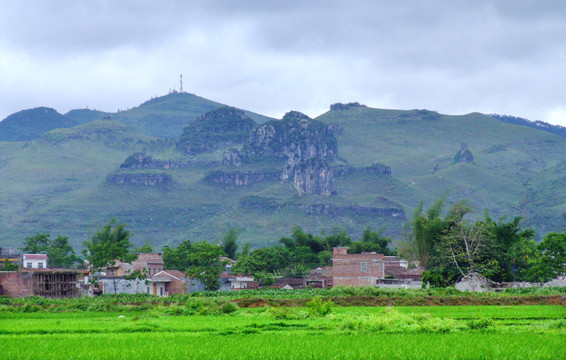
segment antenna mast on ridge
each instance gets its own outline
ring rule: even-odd
[[[183,93],[183,88],[182,77],[182,73],[180,76],[180,93]]]

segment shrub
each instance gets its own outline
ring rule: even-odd
[[[240,307],[236,304],[229,301],[226,301],[225,303],[220,306],[219,311],[220,313],[225,314],[229,314],[234,312],[238,310],[239,308]]]
[[[330,300],[329,300],[325,302],[324,303],[320,297],[316,297],[309,301],[306,305],[308,311],[311,316],[325,316],[331,313],[333,304],[334,303]]]
[[[473,330],[484,330],[488,328],[493,324],[491,319],[485,318],[478,318],[480,319],[475,319],[468,322],[468,327]]]

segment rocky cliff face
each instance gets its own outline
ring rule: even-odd
[[[324,160],[317,158],[311,158],[294,166],[294,177],[293,175],[294,186],[297,190],[300,196],[307,194],[316,194],[324,196],[331,196],[335,193],[332,168]]]
[[[333,172],[335,177],[343,177],[359,173],[369,174],[377,176],[391,176],[391,168],[383,164],[379,163],[375,163],[367,167],[357,168],[347,165],[336,165],[332,167]]]
[[[307,116],[298,112],[293,111],[286,114],[282,120],[271,121],[252,130],[249,138],[243,149],[243,153],[252,160],[264,158],[270,158],[304,160],[316,157],[323,159],[333,159],[337,154],[337,143],[332,127],[311,119]]]
[[[114,184],[121,185],[149,186],[166,187],[173,184],[173,178],[169,174],[162,172],[158,172],[154,173],[152,172],[150,173],[117,173],[111,174],[107,177],[107,181]]]
[[[254,121],[248,117],[241,111],[237,109],[229,107],[225,107],[207,113],[195,119],[183,129],[183,133],[178,140],[177,147],[186,154],[193,155],[211,151],[227,145],[237,144],[241,144],[248,138],[250,130],[256,125]]]
[[[368,216],[368,215],[380,217],[391,217],[406,221],[406,216],[402,206],[395,204],[390,207],[382,207],[360,206],[352,205],[338,206],[330,204],[311,204],[300,207],[306,214],[313,215],[347,216],[345,215],[358,216]]]
[[[226,166],[239,167],[242,165],[243,159],[242,155],[240,153],[237,149],[233,148],[229,148],[224,151],[222,162],[222,165]]]
[[[179,160],[156,160],[146,153],[136,153],[129,156],[120,166],[121,169],[126,170],[153,169],[171,169],[195,167],[211,167],[220,164],[216,161],[211,161]]]
[[[471,152],[468,148],[466,142],[461,142],[461,147],[460,151],[458,151],[454,158],[454,162],[457,163],[474,163],[474,158]]]
[[[225,185],[229,185],[244,186],[259,182],[280,180],[281,176],[281,171],[273,170],[244,171],[226,171],[218,170],[210,173],[205,176],[205,180],[216,184]]]
[[[353,102],[349,103],[345,103],[347,104],[341,103],[337,103],[330,105],[330,110],[337,111],[342,111],[355,108],[368,107],[365,105],[363,105],[357,102]]]

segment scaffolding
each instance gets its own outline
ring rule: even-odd
[[[77,279],[77,273],[74,271],[51,271],[47,272],[35,272],[33,275],[33,294],[40,296],[54,298],[63,298],[78,297]]]

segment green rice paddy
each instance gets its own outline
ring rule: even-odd
[[[0,311],[0,358],[5,359],[562,359],[566,358],[566,307],[559,305],[514,306],[333,307],[331,313],[324,316],[312,312],[306,307],[292,307],[234,308],[227,311],[210,312],[206,306],[195,307],[194,303],[180,304],[171,303],[156,305],[143,311],[102,312],[82,311],[58,313],[11,310]]]

